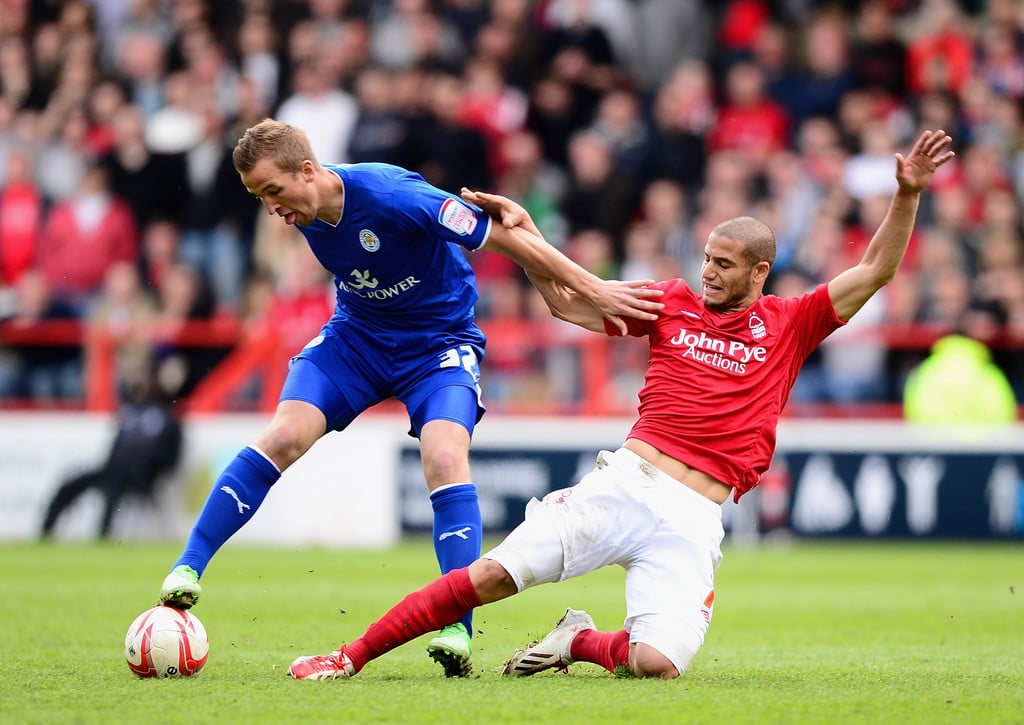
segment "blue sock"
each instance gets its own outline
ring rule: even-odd
[[[210,560],[219,548],[248,521],[259,507],[272,486],[281,476],[274,464],[252,447],[246,447],[228,464],[216,481],[199,515],[180,557],[174,566],[183,564],[191,566],[201,577]]]
[[[471,482],[446,486],[433,492],[430,497],[434,513],[433,534],[434,548],[442,574],[467,566],[480,557],[482,542],[482,526],[476,488]],[[472,637],[473,633],[471,610],[461,621]]]

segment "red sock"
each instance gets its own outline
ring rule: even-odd
[[[628,665],[629,645],[629,635],[625,629],[614,632],[603,632],[595,630],[583,630],[574,639],[570,648],[570,656],[575,661],[582,661],[597,664],[614,673],[618,666]]]
[[[357,672],[368,662],[397,647],[422,635],[458,621],[473,608],[481,605],[481,601],[470,580],[467,567],[451,571],[419,590],[408,595],[376,622],[370,625],[363,635],[344,647]]]

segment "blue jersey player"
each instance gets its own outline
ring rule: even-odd
[[[180,556],[162,585],[160,602],[184,609],[196,603],[201,591],[199,580],[215,552],[252,517],[279,476],[328,431],[345,429],[361,412],[392,396],[403,402],[409,414],[412,433],[419,439],[423,469],[434,513],[433,541],[442,573],[468,565],[480,555],[482,531],[476,489],[471,481],[469,455],[471,435],[484,410],[478,383],[486,338],[474,322],[475,278],[464,254],[485,246],[506,255],[525,268],[572,288],[625,332],[622,315],[653,320],[659,305],[646,287],[648,280],[629,282],[600,280],[529,231],[493,224],[484,211],[426,183],[419,175],[387,164],[322,165],[317,162],[304,131],[268,118],[245,131],[232,154],[244,187],[261,200],[268,213],[299,229],[322,265],[334,275],[338,298],[334,314],[292,362],[271,422],[252,444],[242,449],[217,478]],[[444,628],[431,642],[427,650],[449,676],[465,676],[471,671],[471,620],[469,614],[460,622]]]

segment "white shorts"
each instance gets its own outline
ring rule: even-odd
[[[598,455],[596,467],[575,486],[548,494],[541,502],[533,498],[526,507],[526,520],[483,557],[497,561],[510,573],[520,591],[538,584],[570,579],[613,563],[626,569],[626,628],[632,644],[642,642],[664,654],[682,674],[703,643],[713,612],[713,577],[722,556],[720,546],[724,537],[721,506],[670,477],[624,447],[613,453],[604,450]]]

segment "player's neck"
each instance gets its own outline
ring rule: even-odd
[[[336,226],[341,220],[344,210],[344,184],[338,175],[326,169],[320,169],[326,176],[326,189],[324,194],[325,202],[320,209],[317,218],[332,226]]]

